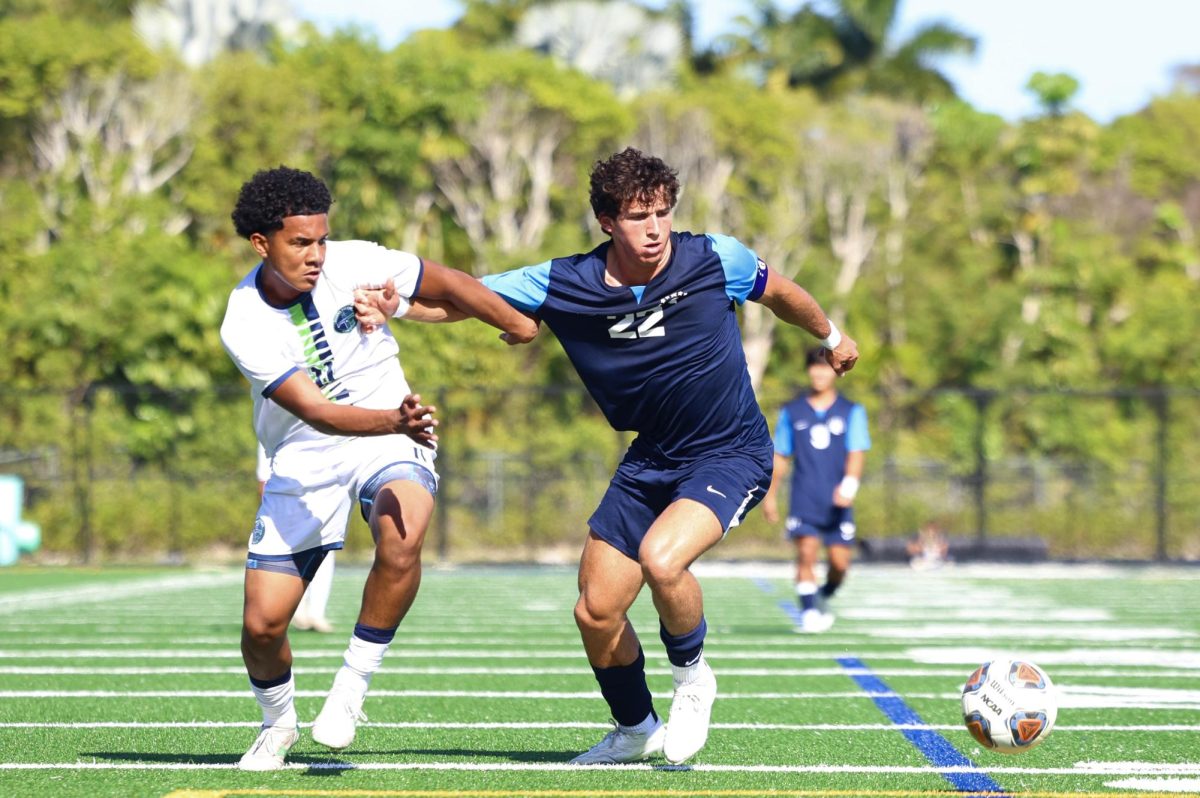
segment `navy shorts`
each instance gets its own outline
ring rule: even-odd
[[[626,453],[598,507],[589,520],[589,526],[595,534],[631,559],[637,560],[640,545],[649,528],[669,505],[682,498],[698,501],[712,511],[726,533],[741,522],[747,513],[761,501],[770,485],[773,462],[773,447],[721,452],[685,465],[667,464],[632,448]]]
[[[849,546],[854,543],[856,535],[856,526],[853,513],[853,508],[837,508],[835,520],[831,524],[818,526],[804,522],[802,519],[790,516],[786,519],[785,528],[787,537],[791,539],[814,536],[820,538],[826,546],[840,545]]]

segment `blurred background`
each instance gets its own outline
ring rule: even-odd
[[[248,389],[217,340],[229,290],[257,262],[228,219],[239,185],[257,170],[282,163],[315,171],[332,187],[334,238],[367,238],[481,275],[591,248],[600,237],[586,200],[591,163],[632,144],[678,167],[684,187],[675,228],[732,234],[814,293],[865,354],[840,390],[868,407],[874,443],[857,507],[860,534],[878,555],[933,521],[967,546],[1022,558],[1200,561],[1200,46],[1185,40],[1200,27],[1200,10],[1187,4],[973,3],[564,0],[429,0],[420,4],[306,0],[0,0],[0,561],[83,562],[233,562],[243,557],[257,502]],[[607,427],[551,335],[512,351],[481,323],[439,326],[393,323],[410,383],[442,411],[441,496],[427,550],[446,561],[574,559],[591,513],[630,437]],[[748,302],[741,319],[750,372],[769,422],[804,382],[803,352],[812,339]],[[780,533],[754,513],[716,556],[788,558]],[[371,540],[356,518],[347,554],[367,559]]]

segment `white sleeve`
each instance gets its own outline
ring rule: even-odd
[[[379,287],[391,279],[402,301],[393,316],[400,317],[407,313],[411,305],[411,300],[419,290],[424,269],[423,261],[414,254],[398,250],[393,250],[371,242],[362,241],[342,242],[346,250],[346,257],[355,279],[357,287]]]
[[[221,342],[237,367],[249,381],[254,392],[265,397],[270,395],[281,384],[296,371],[306,367],[298,348],[294,352],[264,331],[242,321],[231,321],[228,317],[221,327]]]

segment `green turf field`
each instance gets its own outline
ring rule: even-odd
[[[335,756],[302,737],[281,773],[241,774],[233,765],[256,735],[258,716],[238,654],[240,571],[0,571],[0,796],[233,796],[237,795],[430,796],[773,794],[815,796],[970,795],[999,789],[1010,795],[1200,794],[1200,570],[966,566],[919,574],[903,568],[859,567],[834,605],[839,620],[829,634],[803,637],[792,632],[790,584],[783,566],[708,567],[702,573],[710,632],[707,651],[720,685],[709,744],[689,767],[669,768],[663,761],[613,768],[570,768],[563,763],[605,734],[607,713],[581,651],[570,612],[575,598],[573,572],[555,568],[427,570],[418,603],[402,627],[364,708],[370,718],[351,749]],[[960,725],[958,690],[979,661],[998,655],[1025,656],[1044,666],[1062,689],[1057,728],[1040,748],[1014,758],[982,750]],[[339,566],[331,609],[336,635],[293,634],[301,721],[316,715],[351,628],[365,571]],[[651,605],[645,595],[634,610],[659,711],[669,707],[670,678]]]

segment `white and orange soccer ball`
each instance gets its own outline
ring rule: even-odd
[[[1054,686],[1049,677],[1041,668],[1029,661],[998,659],[982,664],[967,680],[962,693],[963,718],[968,730],[977,741],[988,749],[1003,753],[1021,753],[1038,745],[1050,734],[1056,720],[1058,704]]]

